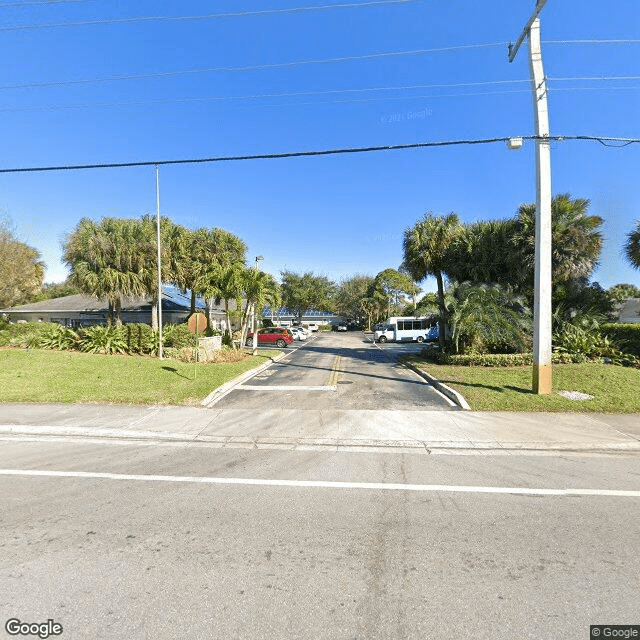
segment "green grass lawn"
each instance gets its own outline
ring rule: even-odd
[[[194,380],[195,365],[172,360],[130,356],[113,356],[61,351],[5,349],[0,351],[0,402],[87,403],[196,405],[213,390],[241,373],[265,363],[279,351],[266,351],[240,362],[216,364],[199,364]]]
[[[472,409],[477,411],[566,412],[640,413],[640,370],[626,367],[596,363],[553,365],[553,393],[548,396],[540,396],[532,392],[532,367],[472,367],[430,364],[414,358],[412,362],[463,395]],[[595,397],[591,400],[573,401],[557,394],[560,390],[581,392]]]

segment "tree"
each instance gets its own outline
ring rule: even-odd
[[[44,283],[41,292],[30,299],[31,302],[43,301],[62,297],[80,294],[81,290],[68,279],[61,283]]]
[[[72,233],[68,235],[63,245],[64,251],[63,259],[71,269],[70,281],[86,293],[99,298],[107,297],[110,313],[110,322],[121,325],[120,312],[123,297],[144,295],[147,291],[143,277],[143,255],[139,248],[140,234],[140,223],[135,220],[105,217],[98,224],[87,218],[83,218]]]
[[[630,231],[627,237],[627,241],[624,247],[624,254],[627,259],[634,268],[640,269],[640,220],[636,222],[636,227],[634,230]]]
[[[246,300],[245,309],[242,326],[241,345],[246,341],[250,322],[257,312],[263,309],[268,304],[273,306],[277,306],[281,303],[280,287],[271,275],[253,268],[245,268],[243,276],[244,282],[243,288]]]
[[[20,241],[16,238],[14,230],[9,220],[0,220],[0,308],[11,307],[25,302],[41,291],[44,273],[44,264],[38,251],[34,248]]]
[[[467,282],[460,284],[455,283],[448,288],[445,294],[451,342],[455,353],[467,350],[482,351],[506,351],[521,350],[527,346],[532,327],[530,313],[526,306],[523,298],[512,293],[508,288],[495,284],[475,284]],[[432,315],[438,313],[438,305],[435,296],[429,294],[420,301],[421,315]]]
[[[319,310],[328,310],[333,308],[336,288],[334,283],[324,276],[317,276],[310,272],[300,275],[290,271],[281,271],[282,281],[281,289],[284,306],[296,315],[300,322],[305,312],[312,309]]]
[[[335,299],[335,311],[340,315],[348,319],[360,319],[368,314],[363,310],[361,302],[368,297],[369,288],[373,285],[374,277],[367,275],[357,274],[348,278],[344,279],[338,284]]]
[[[378,293],[379,297],[385,301],[388,312],[388,316],[391,316],[391,304],[398,310],[404,299],[404,294],[414,295],[414,299],[419,289],[408,274],[392,269],[386,269],[376,275],[374,282],[374,290]]]
[[[581,278],[589,278],[596,266],[601,252],[603,239],[599,229],[604,221],[601,217],[588,214],[589,200],[580,198],[572,199],[570,194],[558,194],[553,198],[551,210],[552,224],[552,279],[554,285]],[[517,247],[515,261],[520,262],[528,269],[528,287],[532,292],[535,257],[535,204],[520,205],[517,218],[517,226],[514,241]]]
[[[634,285],[625,283],[621,283],[608,288],[607,293],[614,302],[622,302],[630,298],[640,298],[640,289]]]
[[[138,251],[138,273],[144,285],[146,293],[151,299],[151,325],[155,331],[158,327],[158,296],[157,221],[156,217],[151,215],[144,215],[138,223],[137,231],[138,235],[137,243]],[[182,261],[186,239],[187,229],[179,225],[174,224],[169,218],[162,216],[160,220],[160,232],[162,283],[179,283],[184,265]]]
[[[458,217],[454,212],[443,217],[436,217],[429,213],[413,227],[405,230],[403,243],[404,255],[403,265],[415,282],[420,282],[428,275],[434,275],[437,280],[439,308],[439,342],[442,349],[445,344],[445,327],[447,319],[447,313],[444,296],[444,276],[448,271],[451,265],[451,248],[463,230]]]

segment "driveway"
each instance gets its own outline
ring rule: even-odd
[[[342,333],[316,334],[305,343],[296,342],[284,359],[237,387],[217,404],[217,408],[250,408],[256,411],[272,408],[366,410],[450,410],[458,408],[412,371],[397,362],[399,353],[418,349],[419,345],[376,345],[361,332]]]

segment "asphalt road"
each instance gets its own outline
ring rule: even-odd
[[[52,619],[63,625],[62,639],[172,639],[176,638],[301,639],[588,639],[590,624],[640,624],[640,458],[632,456],[435,456],[209,449],[198,445],[53,442],[28,442],[5,439],[0,450],[0,608],[3,616],[31,622]],[[582,495],[552,495],[549,489],[586,489]],[[606,490],[637,491],[633,496],[604,494]]]
[[[282,408],[366,410],[370,409],[437,410],[455,410],[459,408],[426,383],[421,377],[397,362],[398,354],[421,349],[419,344],[375,344],[361,332],[333,332],[328,334],[316,333],[306,342],[294,342],[288,349],[287,356],[244,384],[237,387],[216,405],[222,409],[253,407],[257,412],[276,407]]]

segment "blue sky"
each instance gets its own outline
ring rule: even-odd
[[[0,168],[178,159],[526,135],[534,129],[526,45],[509,65],[506,44],[517,39],[534,7],[533,0],[371,2],[367,0],[123,1],[117,0],[0,1],[0,38],[4,54],[0,72]],[[520,204],[535,200],[534,147],[528,142],[518,153],[498,144],[351,155],[162,167],[160,171],[161,212],[187,227],[222,227],[239,235],[249,245],[248,258],[263,254],[262,268],[278,276],[281,270],[313,271],[337,280],[356,273],[373,274],[402,262],[402,232],[429,211],[439,214],[455,211],[465,222],[514,216]],[[640,40],[640,3],[636,0],[617,0],[613,5],[593,0],[549,0],[543,11],[541,29],[552,135],[640,136],[640,79],[600,79],[640,77],[640,43],[567,44],[576,40]],[[155,169],[146,167],[25,174],[0,174],[0,215],[11,217],[20,238],[39,249],[47,266],[47,281],[63,281],[67,272],[60,262],[61,242],[83,216],[136,217],[155,210]],[[596,142],[553,142],[552,191],[590,199],[592,213],[604,217],[605,246],[594,279],[606,287],[622,281],[640,285],[640,272],[630,268],[620,255],[625,236],[640,217],[640,144],[611,149]],[[215,18],[168,20],[215,14]],[[218,14],[268,12],[224,17]],[[145,16],[161,20],[121,20]]]

